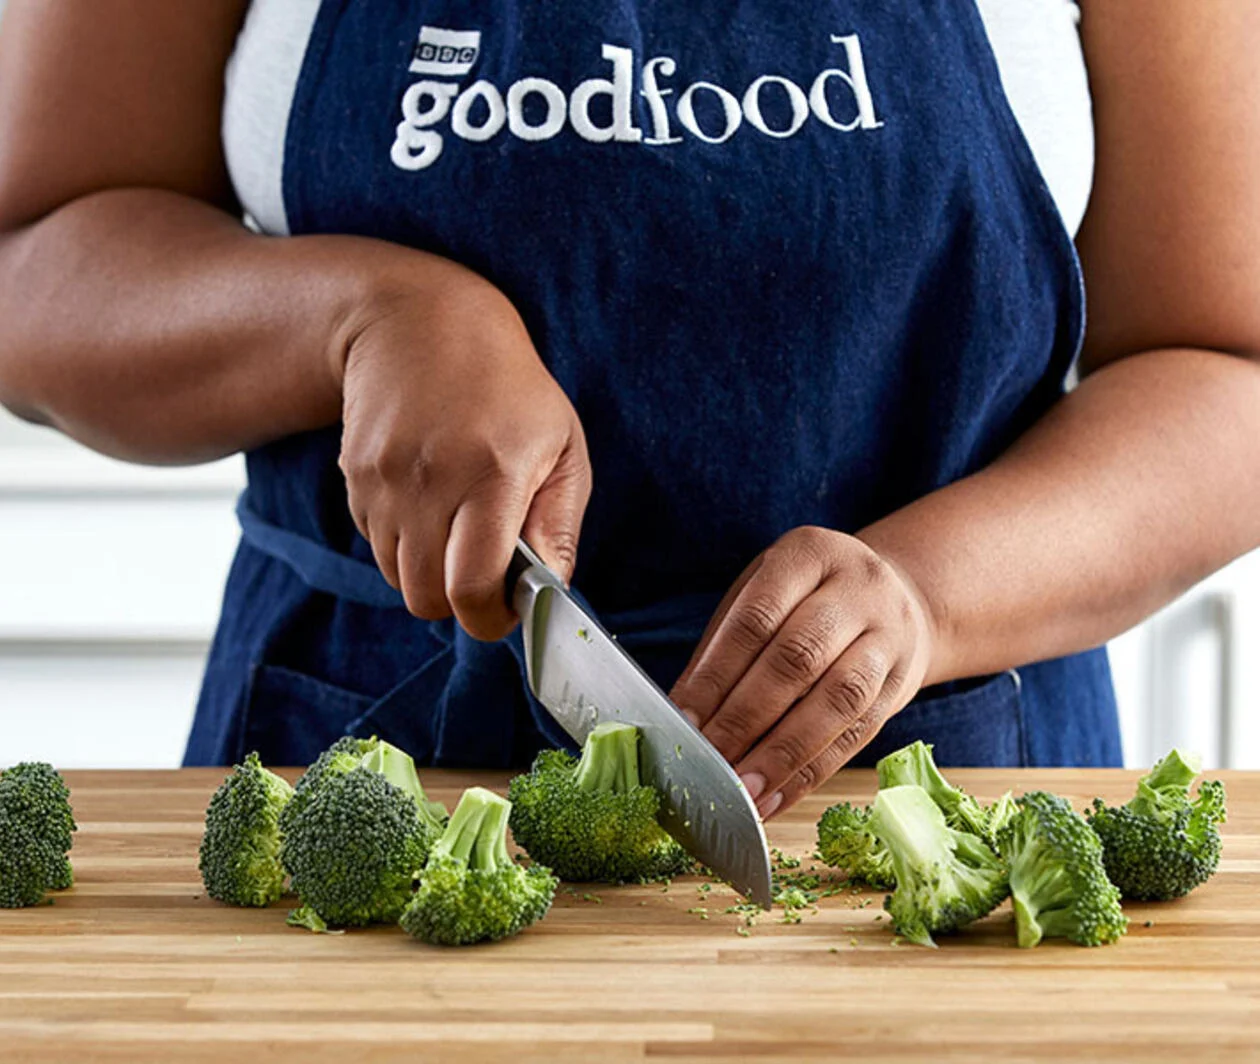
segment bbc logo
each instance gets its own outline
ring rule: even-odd
[[[430,75],[453,77],[463,76],[471,71],[479,56],[481,36],[480,31],[461,31],[429,26],[422,26],[409,69],[412,73]]]

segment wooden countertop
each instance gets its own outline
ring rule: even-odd
[[[73,855],[78,884],[50,906],[0,913],[0,1059],[7,1061],[266,1061],[455,1060],[471,1062],[664,1060],[677,1064],[747,1059],[763,1064],[833,1059],[893,1061],[1260,1060],[1260,774],[1226,773],[1230,812],[1222,869],[1214,880],[1179,903],[1127,905],[1132,930],[1118,945],[1091,950],[1053,941],[1029,952],[1015,949],[1009,904],[935,951],[892,942],[877,894],[833,896],[796,926],[765,915],[747,938],[737,934],[738,917],[720,913],[734,896],[724,887],[702,900],[695,879],[657,887],[593,888],[560,894],[549,918],[511,942],[447,951],[417,944],[393,927],[323,937],[285,926],[286,902],[267,910],[232,909],[205,898],[196,870],[202,813],[222,772],[67,772],[80,825]],[[1095,794],[1116,802],[1130,795],[1136,773],[1073,770],[951,771],[951,778],[985,800],[1005,789],[1051,788],[1081,807]],[[811,852],[818,813],[836,799],[870,800],[874,773],[853,770],[769,826],[770,844],[801,855]],[[463,785],[502,785],[499,774],[425,771],[428,791],[451,805]],[[708,921],[686,909],[708,907]]]

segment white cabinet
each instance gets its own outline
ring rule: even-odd
[[[232,506],[244,478],[240,459],[189,469],[150,469],[123,465],[9,423],[0,430],[0,767],[27,758],[49,759],[62,767],[157,767],[178,765],[186,741],[206,653],[237,534]]]

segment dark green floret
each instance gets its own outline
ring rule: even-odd
[[[992,846],[996,838],[996,829],[1010,813],[1009,794],[988,809],[970,795],[950,784],[940,771],[934,760],[932,745],[917,741],[884,757],[876,765],[880,790],[903,785],[916,785],[925,789],[944,814],[947,824],[956,830],[978,835]]]
[[[1200,770],[1200,759],[1175,749],[1139,781],[1136,795],[1123,807],[1108,807],[1097,798],[1087,816],[1102,845],[1107,873],[1124,897],[1139,900],[1171,900],[1185,895],[1211,877],[1218,867],[1222,846],[1219,825],[1226,820],[1225,787],[1220,781],[1202,781],[1194,798],[1190,797],[1190,786]]]
[[[1128,923],[1120,908],[1120,893],[1106,876],[1101,844],[1087,822],[1062,798],[1045,792],[1032,792],[1017,799],[1018,811],[999,835],[999,852],[1008,864],[1019,947],[1033,948],[1045,937],[1062,937],[1084,947],[1113,943],[1125,933]]]
[[[263,767],[257,753],[253,752],[226,778],[212,797],[207,809],[200,851],[199,869],[208,895],[216,900],[239,906],[265,906],[277,900],[284,892],[285,873],[280,861],[281,836],[279,826],[280,815],[294,793],[287,781]]]
[[[72,846],[73,832],[77,829],[69,799],[69,789],[61,775],[49,764],[41,762],[22,762],[0,774],[0,908],[19,908],[43,903],[49,891],[63,889],[72,885],[73,875],[67,855]]]
[[[506,839],[511,803],[490,791],[476,786],[465,791],[440,839],[433,845],[415,893],[399,921],[403,929],[418,940],[437,945],[465,945],[508,938],[542,918],[550,908],[558,882],[548,869],[537,864],[526,868],[514,862],[508,852]]]
[[[861,808],[849,803],[840,803],[825,810],[817,825],[819,856],[824,863],[845,872],[850,880],[865,883],[876,889],[891,890],[895,884],[891,857],[887,849],[869,830],[870,807]]]
[[[662,829],[656,819],[660,801],[657,790],[640,782],[638,755],[639,729],[625,724],[607,723],[597,726],[586,739],[580,760],[563,751],[545,751],[538,755],[530,772],[511,781],[508,796],[512,803],[511,828],[515,838],[533,860],[552,869],[561,879],[580,882],[643,882],[668,878],[688,871],[693,864],[684,850]]]
[[[979,836],[950,828],[939,806],[924,788],[911,784],[881,789],[875,798],[869,822],[871,832],[887,847],[892,860],[896,889],[884,901],[895,931],[909,941],[934,947],[933,935],[953,931],[990,913],[1007,895],[1006,866]]]
[[[352,751],[345,748],[325,761],[317,778],[301,791],[301,802],[296,812],[284,818],[281,860],[302,903],[331,926],[356,926],[396,921],[412,895],[413,876],[423,865],[431,848],[445,826],[444,808],[427,800],[410,756],[389,744],[372,740],[373,745],[349,768]]]

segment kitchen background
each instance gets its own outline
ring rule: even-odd
[[[0,766],[25,758],[48,759],[63,767],[164,767],[177,765],[188,733],[203,661],[212,634],[221,589],[236,541],[233,502],[245,479],[239,458],[195,468],[141,469],[99,457],[49,431],[23,424],[0,410]],[[1260,558],[1259,551],[1218,574],[1110,646],[1124,729],[1126,759],[1132,766],[1146,766],[1176,743],[1199,751],[1209,767],[1260,768],[1260,656],[1251,649],[1260,646]]]
[[[239,458],[201,467],[157,469],[130,466],[97,456],[48,430],[28,426],[0,411],[0,765],[26,758],[48,759],[63,767],[163,767],[178,764],[191,719],[202,663],[211,637],[219,596],[237,537],[232,503],[244,480]],[[1110,646],[1124,725],[1126,760],[1145,766],[1175,743],[1200,750],[1209,766],[1260,768],[1260,657],[1250,649],[1260,645],[1260,553],[1242,559]]]

